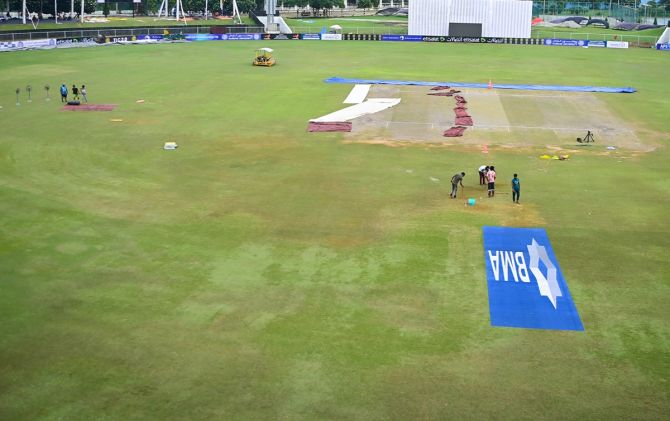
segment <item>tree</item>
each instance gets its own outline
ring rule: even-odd
[[[284,0],[284,6],[293,7],[293,6],[304,7],[308,5],[315,9],[329,9],[335,7],[345,7],[344,0]]]
[[[257,8],[257,4],[255,0],[238,0],[237,2],[238,8],[241,14],[251,12],[256,10]]]
[[[358,9],[359,8],[366,9],[374,7],[372,0],[359,0],[357,4]]]
[[[294,7],[296,6],[302,8],[306,7],[309,3],[309,0],[286,0],[283,2],[285,7]]]

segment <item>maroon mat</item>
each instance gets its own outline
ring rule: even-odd
[[[471,117],[456,117],[455,122],[456,125],[463,126],[473,126],[473,122]]]
[[[60,111],[112,111],[118,106],[115,104],[82,104],[80,105],[65,105]]]
[[[428,93],[428,95],[441,96],[453,96],[454,94],[461,93],[461,91],[460,91],[452,89],[447,92]]]
[[[458,105],[458,106],[454,108],[455,113],[458,110],[468,110],[466,109],[468,108],[463,105]]]
[[[308,131],[311,132],[351,132],[352,128],[352,122],[309,122]]]
[[[459,96],[461,95],[456,95],[455,97],[457,104],[467,104],[467,101],[463,98],[465,97]]]
[[[462,109],[454,109],[456,117],[470,117],[470,116],[467,111],[468,110]]]
[[[461,137],[466,129],[466,127],[451,127],[451,128],[443,132],[443,136],[446,137]]]
[[[434,86],[436,87],[432,87],[431,90],[435,91],[451,89],[450,88],[449,86]]]

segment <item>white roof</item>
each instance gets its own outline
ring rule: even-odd
[[[273,49],[265,47],[266,48],[259,48],[259,51],[264,51],[270,53],[274,52],[273,51]]]

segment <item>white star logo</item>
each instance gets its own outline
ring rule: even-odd
[[[557,281],[557,270],[555,266],[548,256],[544,246],[540,246],[533,237],[532,244],[527,246],[530,257],[529,269],[533,274],[537,282],[540,293],[540,295],[548,298],[556,310],[557,307],[556,298],[563,295]],[[540,269],[539,264],[541,260],[547,268],[547,275],[545,276]]]

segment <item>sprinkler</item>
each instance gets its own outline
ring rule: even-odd
[[[50,87],[47,83],[44,87],[44,88],[46,92],[46,101],[50,101],[49,91],[50,89]]]
[[[27,85],[26,88],[26,90],[28,94],[28,102],[32,102],[31,95],[32,88],[31,85]]]
[[[15,93],[16,91],[16,105],[19,106],[20,104],[19,100],[20,88],[16,88]]]

